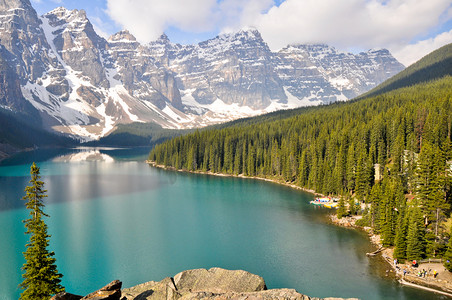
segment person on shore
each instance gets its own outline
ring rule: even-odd
[[[407,272],[406,269],[403,269],[403,274],[404,278]]]
[[[397,266],[397,259],[394,259],[394,266]]]
[[[433,273],[434,277],[435,278],[436,278],[438,274],[438,273],[435,269]]]

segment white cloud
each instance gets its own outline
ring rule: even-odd
[[[148,42],[157,38],[169,27],[174,27],[186,32],[191,32],[226,31],[237,30],[254,22],[257,17],[268,10],[274,4],[273,0],[225,0],[221,1],[213,0],[135,0],[107,0],[107,12],[112,19],[135,35],[138,40],[142,42]]]
[[[236,31],[244,27],[252,25],[258,16],[267,11],[272,7],[274,3],[273,0],[250,0],[246,1],[240,0],[225,0],[219,4],[217,9],[220,16],[221,16],[219,26],[222,32]]]
[[[274,6],[268,12],[257,17],[253,25],[259,29],[272,49],[277,49],[283,47],[290,43],[325,42],[340,47],[362,47],[367,48],[387,46],[392,44],[403,43],[407,44],[417,35],[427,33],[428,29],[437,25],[439,17],[448,10],[451,4],[451,0],[431,0],[427,1],[409,0],[390,0],[386,1],[376,0],[287,0],[278,7]]]
[[[273,51],[292,43],[326,43],[342,49],[354,49],[387,48],[393,51],[401,62],[408,64],[415,60],[426,51],[444,43],[450,35],[443,35],[411,45],[412,41],[422,36],[429,36],[429,31],[452,19],[452,0],[286,0],[276,7],[273,0],[126,0],[107,0],[107,12],[113,20],[130,31],[142,42],[148,42],[155,39],[168,28],[177,28],[185,32],[228,32],[250,26],[258,29]]]
[[[215,0],[113,0],[107,0],[107,12],[112,19],[135,35],[140,42],[148,42],[157,38],[165,31],[165,29],[171,26],[187,31],[198,32],[213,30],[216,24],[215,17],[215,9],[217,4]]]
[[[437,49],[447,44],[452,43],[452,30],[448,31],[450,32],[445,32],[438,35],[434,38],[432,38],[420,41],[414,44],[410,44],[405,46],[400,47],[390,48],[390,50],[395,57],[406,66],[408,66],[413,63],[420,59],[424,56]]]

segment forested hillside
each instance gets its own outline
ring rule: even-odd
[[[78,142],[70,138],[57,135],[46,131],[38,126],[32,126],[25,123],[22,119],[30,116],[17,114],[0,108],[0,160],[4,156],[8,155],[20,150],[37,147],[65,147],[78,144]]]
[[[175,138],[157,146],[151,151],[149,159],[158,164],[191,171],[208,171],[276,179],[283,182],[290,182],[324,194],[343,195],[342,199],[350,202],[349,213],[354,213],[358,208],[355,203],[363,201],[368,204],[364,213],[364,221],[382,235],[384,245],[396,245],[395,257],[411,259],[444,254],[449,230],[444,225],[450,213],[451,191],[451,165],[452,77],[448,76],[441,79],[397,90],[351,103],[341,103],[299,110],[297,115],[281,119],[270,117],[270,121],[237,123],[232,126],[220,129],[206,130]],[[381,180],[375,180],[375,168],[382,174]],[[344,214],[344,208],[339,209],[340,214]]]
[[[373,96],[396,89],[413,85],[424,82],[441,78],[447,75],[452,76],[452,44],[448,44],[432,52],[396,75],[388,79],[370,91],[359,97],[360,98],[371,96]]]

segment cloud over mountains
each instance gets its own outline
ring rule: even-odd
[[[286,0],[281,3],[270,0],[164,0],[107,0],[107,11],[111,18],[129,30],[142,42],[154,40],[163,32],[171,27],[187,32],[205,32],[209,31],[226,32],[249,26],[257,28],[273,50],[281,48],[288,44],[303,43],[328,43],[345,50],[352,49],[387,48],[396,54],[398,59],[407,65],[413,62],[443,43],[451,42],[451,33],[440,32],[438,37],[427,37],[432,29],[452,19],[452,4],[450,0],[431,0],[427,1],[409,0],[345,0],[341,1],[331,0]]]

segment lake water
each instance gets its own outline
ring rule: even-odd
[[[186,269],[218,267],[230,269],[242,269],[263,276],[269,288],[294,288],[306,295],[320,297],[356,297],[364,299],[446,299],[446,297],[399,285],[395,280],[384,276],[387,266],[378,258],[369,258],[364,254],[374,249],[364,233],[334,226],[325,222],[328,209],[310,206],[311,194],[275,184],[256,180],[188,174],[153,168],[144,163],[148,150],[106,150],[43,150],[20,154],[0,164],[0,299],[17,299],[20,293],[17,285],[22,281],[20,268],[24,262],[22,254],[27,240],[22,221],[27,215],[22,198],[24,187],[28,185],[30,164],[34,161],[38,164],[49,196],[46,200],[46,211],[51,217],[46,220],[51,236],[51,249],[55,252],[59,271],[64,275],[63,283],[68,292],[83,295],[95,290],[115,279],[123,280],[123,288],[152,280],[160,280]]]

